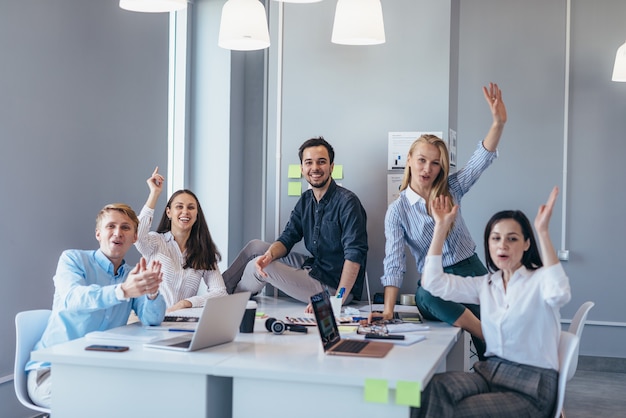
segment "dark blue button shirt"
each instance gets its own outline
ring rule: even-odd
[[[345,259],[358,263],[361,267],[354,286],[351,292],[356,300],[360,300],[363,286],[368,247],[366,225],[366,213],[357,196],[352,192],[338,185],[331,178],[329,187],[320,202],[316,200],[311,189],[304,192],[292,211],[290,219],[278,240],[284,245],[289,253],[296,243],[303,239],[306,248],[312,256],[305,263],[302,267],[310,267],[310,276],[327,285],[336,289],[338,287]]]

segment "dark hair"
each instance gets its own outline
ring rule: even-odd
[[[321,136],[313,138],[307,140],[300,146],[298,154],[301,163],[302,163],[303,153],[306,148],[319,146],[323,146],[327,149],[330,161],[328,162],[333,165],[334,159],[334,150],[332,146]]]
[[[215,270],[217,267],[217,263],[221,260],[221,256],[212,238],[200,204],[195,194],[191,191],[187,189],[181,189],[172,194],[165,208],[157,229],[157,233],[163,233],[171,231],[171,221],[167,216],[167,208],[171,208],[172,201],[180,194],[187,194],[191,196],[195,199],[197,207],[197,218],[192,228],[187,242],[186,257],[184,268],[192,268],[196,270]]]
[[[487,267],[490,272],[496,272],[498,269],[492,259],[489,250],[489,241],[490,235],[495,224],[502,220],[511,219],[515,221],[520,225],[522,232],[525,241],[529,239],[530,244],[528,249],[523,254],[521,262],[527,269],[532,270],[537,269],[543,265],[533,231],[530,222],[524,213],[518,210],[501,211],[493,215],[486,225],[484,235],[484,248]]]

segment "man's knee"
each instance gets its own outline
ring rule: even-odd
[[[28,372],[27,381],[27,387],[29,396],[32,402],[43,407],[50,408],[51,404],[51,368],[43,368]]]
[[[243,252],[247,254],[250,258],[258,256],[264,254],[270,246],[272,245],[264,241],[257,239],[253,239],[246,244],[243,250]]]

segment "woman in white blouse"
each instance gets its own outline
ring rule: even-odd
[[[523,417],[547,417],[552,416],[557,394],[558,374],[558,347],[560,335],[560,310],[571,298],[569,281],[558,259],[549,235],[549,221],[558,193],[556,186],[545,205],[541,205],[534,222],[540,247],[539,251],[529,219],[520,211],[505,211],[495,214],[485,228],[485,256],[490,273],[484,276],[464,278],[443,273],[441,257],[443,244],[457,212],[457,206],[452,206],[448,198],[438,197],[431,204],[435,225],[433,238],[427,257],[421,284],[434,295],[462,303],[480,304],[482,329],[486,344],[486,360],[474,363],[474,373],[450,372],[435,375],[426,389],[419,413],[421,417],[480,416]]]
[[[162,264],[163,279],[160,288],[168,307],[168,312],[180,309],[203,306],[208,298],[222,296],[227,294],[225,285],[217,263],[220,261],[220,255],[210,233],[198,199],[190,190],[179,190],[170,197],[156,231],[150,232],[156,203],[163,189],[164,177],[158,173],[158,166],[147,181],[150,192],[147,200],[139,215],[138,239],[135,244],[137,249],[148,261],[157,260]],[[197,293],[202,280],[206,283],[208,291],[201,296]]]

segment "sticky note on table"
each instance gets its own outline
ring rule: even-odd
[[[381,403],[388,404],[388,384],[387,380],[381,379],[366,379],[365,382],[364,393],[364,397],[366,402]]]
[[[351,334],[356,334],[358,327],[354,326],[345,326],[339,325],[338,328],[340,335]]]
[[[338,179],[342,179],[343,177],[343,165],[334,165],[334,166],[332,174],[332,178],[336,180]]]
[[[288,185],[288,196],[300,196],[302,193],[302,187],[301,182],[297,181],[299,182],[289,182]]]
[[[421,391],[419,382],[403,381],[397,381],[396,384],[396,404],[401,405],[405,405],[419,408],[421,404]]]
[[[300,178],[301,176],[301,172],[300,165],[296,164],[290,164],[288,167],[288,178]]]

